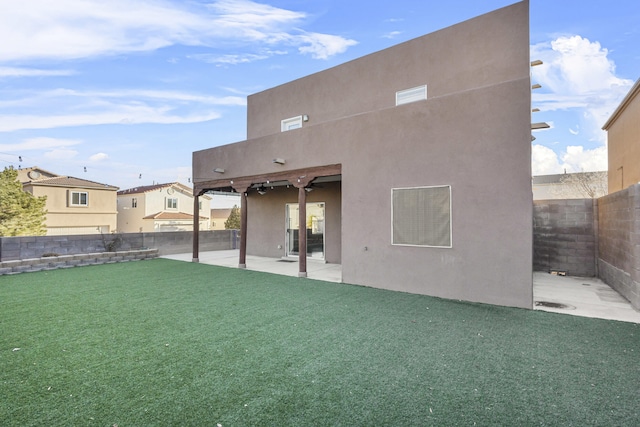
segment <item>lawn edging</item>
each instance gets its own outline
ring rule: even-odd
[[[0,262],[0,275],[4,275],[17,274],[25,272],[33,272],[45,270],[52,270],[62,268],[69,268],[79,266],[103,264],[111,263],[143,260],[157,258],[160,250],[156,249],[144,249],[108,252],[67,255],[52,256],[19,260],[15,260]]]

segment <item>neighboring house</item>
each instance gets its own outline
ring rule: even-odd
[[[532,180],[533,200],[568,199],[598,198],[607,194],[607,171],[601,171],[599,172],[590,172],[570,173],[534,176]]]
[[[117,187],[69,176],[63,176],[35,167],[18,170],[18,178],[22,183],[24,190],[36,196],[47,196],[46,205],[46,223],[47,235],[107,234],[115,231],[117,222],[116,195]]]
[[[608,186],[610,194],[618,191],[640,182],[640,78],[632,88],[602,128],[607,131],[608,147]]]
[[[235,191],[241,195],[242,222],[239,267],[246,267],[246,254],[270,257],[298,257],[299,275],[305,277],[307,260],[342,264],[342,282],[469,301],[532,308],[531,93],[528,0],[247,97],[247,140],[192,153],[195,196],[214,190]],[[198,260],[197,244],[192,258]]]
[[[211,230],[225,230],[225,223],[229,217],[231,213],[232,209],[230,208],[215,208],[211,210]]]
[[[142,232],[178,231],[193,231],[193,198],[192,189],[178,182],[137,187],[117,192],[118,231],[123,233]],[[207,196],[199,197],[199,226],[201,230],[209,230],[210,214],[210,204],[211,198]]]

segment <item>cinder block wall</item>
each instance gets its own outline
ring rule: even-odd
[[[115,250],[123,251],[134,249],[149,248],[158,249],[159,256],[177,253],[188,253],[192,251],[192,232],[185,231],[183,232],[129,233],[110,234],[102,236],[98,235],[39,236],[19,237],[0,237],[0,261],[6,261],[39,258],[46,254],[69,255],[106,252],[109,244],[116,239],[120,239],[120,243],[111,247]],[[237,248],[238,230],[213,230],[200,232],[199,237],[200,251],[207,251],[233,249]]]
[[[623,190],[598,199],[599,225],[599,257],[598,261],[599,277],[631,302],[635,308],[640,309],[640,183]]]
[[[567,275],[580,276],[596,276],[596,226],[594,222],[594,201],[590,199],[577,199],[573,200],[534,200],[533,237],[534,252],[533,259],[533,271],[564,271]]]

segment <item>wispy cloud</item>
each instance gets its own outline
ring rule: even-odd
[[[403,33],[399,31],[392,31],[387,33],[382,36],[384,38],[390,39],[394,39],[398,37],[398,36]]]
[[[23,140],[19,143],[9,144],[0,144],[0,151],[9,152],[19,152],[37,150],[59,149],[59,148],[77,145],[82,143],[82,140],[68,139],[63,139],[44,137],[39,137],[35,138],[31,138]]]
[[[237,96],[220,97],[177,91],[139,90],[83,91],[64,89],[56,89],[42,92],[20,93],[13,98],[0,102],[0,132],[8,132],[26,129],[45,129],[63,127],[91,125],[156,123],[158,124],[193,123],[213,120],[222,116],[218,112],[211,109],[215,106],[246,106],[246,98]]]
[[[70,76],[76,74],[76,72],[72,70],[60,70],[50,69],[52,70],[30,68],[8,67],[0,67],[0,78],[5,77],[30,77],[63,76]]]
[[[247,0],[221,0],[206,4],[191,2],[169,2],[162,0],[111,0],[107,2],[95,0],[59,0],[55,2],[44,0],[31,0],[27,2],[11,2],[4,4],[0,19],[0,39],[12,42],[0,44],[0,61],[24,61],[34,59],[74,59],[135,52],[151,51],[174,45],[212,47],[231,43],[242,46],[296,46],[300,52],[321,59],[343,52],[357,42],[335,35],[305,32],[300,29],[307,13],[288,10]]]

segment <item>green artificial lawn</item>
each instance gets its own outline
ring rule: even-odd
[[[454,301],[396,292],[161,259],[146,261],[94,266],[0,277],[0,424],[20,426],[152,426],[396,426],[461,425],[640,426],[640,325]]]

